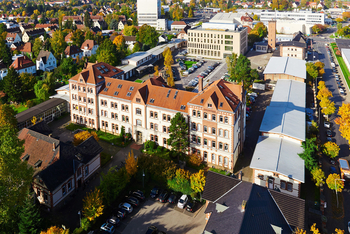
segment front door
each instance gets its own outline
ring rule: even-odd
[[[142,132],[141,131],[137,131],[137,138],[136,139],[137,143],[142,143]]]

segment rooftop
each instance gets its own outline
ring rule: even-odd
[[[305,177],[305,173],[304,160],[300,158],[298,154],[303,152],[301,144],[290,140],[276,137],[270,137],[260,136],[256,145],[252,160],[251,161],[250,168],[259,169],[269,171],[276,172],[285,176],[304,183]]]
[[[285,74],[306,79],[306,62],[303,60],[298,59],[289,57],[271,57],[264,71],[264,74]]]
[[[130,61],[137,62],[149,56],[150,55],[151,55],[150,53],[146,52],[142,51],[144,52],[137,52],[130,55],[124,58],[123,61]]]
[[[209,20],[209,22],[218,23],[235,23],[235,17],[239,17],[240,18],[242,14],[235,13],[229,12],[231,13],[217,13],[214,17]]]

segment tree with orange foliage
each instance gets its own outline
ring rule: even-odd
[[[117,47],[118,50],[123,50],[125,47],[125,38],[121,35],[119,35],[115,37],[113,41],[113,42]]]
[[[350,144],[350,104],[348,103],[343,103],[341,107],[339,107],[338,115],[340,116],[335,119],[335,123],[339,125],[339,130],[341,133],[342,137],[346,139]]]
[[[39,234],[69,234],[69,229],[64,229],[56,226],[52,226],[45,231],[41,231],[41,233]]]
[[[125,161],[126,164],[125,165],[126,170],[129,176],[131,177],[137,173],[137,165],[138,161],[137,157],[136,160],[134,156],[133,150],[131,150],[131,154],[129,151],[127,159]]]
[[[99,138],[96,132],[94,131],[91,132],[87,131],[82,131],[80,132],[75,134],[74,137],[73,142],[74,146],[77,146],[81,143],[87,139],[92,136],[94,137],[96,141],[99,141]]]
[[[202,162],[201,158],[199,157],[201,156],[195,153],[194,153],[190,155],[189,156],[188,162],[193,165],[196,166],[200,166],[200,165]]]

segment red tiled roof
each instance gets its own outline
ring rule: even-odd
[[[92,50],[95,44],[96,44],[94,40],[87,40],[82,44],[81,49],[85,49]]]
[[[183,21],[175,21],[170,25],[182,25],[186,26],[186,23]]]
[[[28,57],[25,56],[19,57],[9,66],[12,67],[17,70],[19,70],[30,67],[35,66],[35,65]]]
[[[78,46],[74,45],[72,46],[67,46],[64,52],[66,55],[72,56],[72,55],[81,53],[82,51]]]

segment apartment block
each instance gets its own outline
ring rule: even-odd
[[[247,51],[248,41],[248,29],[241,25],[230,23],[223,23],[207,22],[209,23],[204,23],[200,26],[195,27],[188,30],[188,54],[191,56],[197,56],[217,59],[221,59],[233,53],[239,54],[237,55],[243,54]]]
[[[189,128],[188,140],[190,141],[189,153],[197,153],[209,166],[226,170],[232,171],[238,156],[243,148],[245,133],[245,113],[246,107],[243,86],[222,80],[216,81],[197,93],[174,89],[166,85],[161,77],[149,79],[142,84],[120,79],[112,78],[107,74],[99,73],[101,66],[110,66],[99,62],[98,64],[88,64],[87,68],[69,80],[70,91],[71,121],[92,128],[99,129],[114,134],[119,134],[123,125],[126,133],[130,133],[137,143],[143,143],[148,140],[154,141],[159,145],[169,148],[167,142],[171,120],[177,112],[182,113],[188,122]]]

